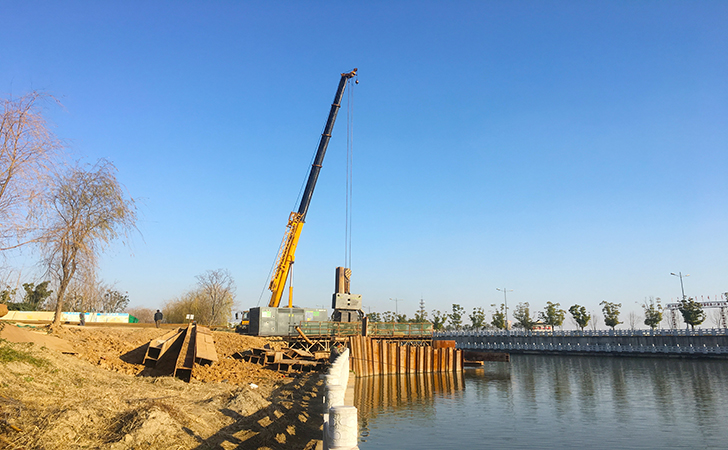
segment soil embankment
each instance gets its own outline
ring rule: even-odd
[[[127,449],[311,449],[321,446],[321,422],[319,401],[315,401],[321,387],[318,374],[312,374],[293,378],[229,357],[235,352],[264,345],[281,346],[279,341],[220,332],[213,333],[220,362],[206,367],[195,366],[190,384],[167,376],[158,376],[142,365],[147,343],[169,330],[152,328],[64,327],[56,336],[77,353],[71,355],[52,349],[42,341],[48,336],[39,333],[38,343],[12,343],[8,337],[22,332],[6,324],[0,342],[0,448],[49,449],[100,448],[116,450]]]

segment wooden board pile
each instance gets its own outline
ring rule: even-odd
[[[190,323],[187,328],[181,328],[171,331],[160,338],[152,340],[148,345],[147,351],[143,362],[144,366],[157,368],[163,371],[170,371],[173,375],[186,381],[190,380],[194,363],[208,365],[218,361],[217,355],[211,331],[207,328]],[[159,364],[160,360],[166,356],[168,360],[174,361],[174,366],[166,368]]]
[[[301,372],[322,371],[328,362],[329,352],[311,352],[304,350],[289,348],[285,348],[280,350],[276,350],[269,348],[253,348],[243,352],[239,352],[233,355],[234,358],[258,364],[276,371],[288,373],[293,372]]]

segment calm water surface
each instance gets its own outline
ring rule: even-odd
[[[487,363],[483,369],[467,369],[462,376],[382,376],[357,379],[356,394],[361,436],[360,449],[406,449],[481,448],[613,449],[695,448],[728,449],[728,361],[637,358],[513,355],[511,363]]]

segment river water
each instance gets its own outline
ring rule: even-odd
[[[728,361],[656,358],[529,355],[512,355],[511,363],[486,362],[483,368],[466,368],[462,376],[451,374],[404,376],[391,375],[357,379],[355,394],[360,426],[360,449],[534,449],[656,449],[661,448],[728,449]]]

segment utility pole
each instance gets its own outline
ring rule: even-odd
[[[393,298],[388,299],[391,301],[395,301],[395,312],[398,317],[398,301],[403,301],[403,299]]]
[[[684,275],[683,276],[681,272],[678,272],[678,274],[672,273],[670,274],[672,275],[680,278],[681,290],[682,295],[682,299],[685,300],[686,297],[685,297],[683,281],[683,277],[687,277],[691,276],[688,274]]]
[[[509,290],[505,288],[496,288],[497,291],[502,291],[504,294],[505,314],[505,326],[507,331],[509,331],[508,320],[508,313],[507,296],[506,292],[513,292],[513,288]]]

